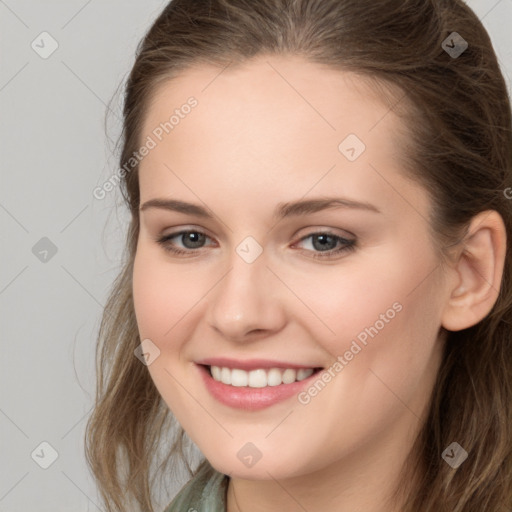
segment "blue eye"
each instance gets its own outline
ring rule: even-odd
[[[177,254],[190,254],[194,249],[198,249],[202,248],[206,238],[210,238],[206,234],[196,230],[190,230],[188,231],[182,231],[173,234],[165,235],[157,240],[158,243],[163,246],[165,250]],[[174,243],[170,241],[176,238],[179,238],[184,248],[190,250],[185,250],[175,247]]]
[[[314,258],[327,258],[335,256],[347,251],[353,251],[356,247],[356,240],[349,240],[329,232],[314,232],[300,239],[295,245],[306,240],[311,239],[310,248],[305,250]],[[206,240],[211,238],[203,232],[196,230],[186,230],[162,236],[156,240],[165,250],[176,255],[193,256],[197,255],[199,249],[203,249],[205,245]],[[180,240],[182,247],[177,247],[174,239]]]
[[[328,258],[346,251],[351,251],[355,250],[356,244],[356,240],[349,240],[334,234],[327,232],[316,232],[318,233],[313,233],[301,238],[300,242],[306,240],[311,239],[312,241],[310,245],[314,250],[311,255],[316,258]]]

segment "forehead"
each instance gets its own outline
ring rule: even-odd
[[[275,121],[279,118],[311,122],[311,129],[306,131],[309,135],[314,131],[336,132],[362,121],[360,128],[370,130],[390,112],[390,107],[401,91],[388,89],[387,98],[383,93],[385,89],[382,81],[379,93],[369,85],[368,78],[348,71],[342,71],[307,61],[297,56],[260,56],[242,64],[232,64],[222,67],[196,64],[179,73],[176,77],[160,83],[154,88],[146,113],[143,131],[147,131],[157,125],[191,96],[199,100],[201,115],[199,121],[208,122],[222,110],[223,115],[214,119],[225,128],[229,125],[234,131],[240,124],[249,128],[247,121],[255,123],[262,120]],[[291,123],[284,133],[299,128]],[[272,132],[272,124],[267,122],[266,131]],[[398,123],[391,115],[387,122]],[[305,126],[301,124],[300,129],[304,131]]]
[[[177,175],[184,176],[203,191],[222,193],[229,182],[231,191],[262,193],[271,198],[273,192],[286,190],[292,196],[302,196],[311,188],[324,195],[334,187],[347,194],[364,191],[366,198],[378,199],[381,205],[397,200],[397,192],[422,194],[400,178],[400,140],[407,135],[402,120],[394,114],[389,105],[357,74],[336,70],[294,57],[260,57],[239,66],[223,68],[205,65],[188,68],[178,76],[159,85],[152,96],[142,127],[141,140],[151,137],[176,113],[170,133],[163,132],[156,145],[140,164],[142,196],[154,195],[168,186],[170,192]],[[181,109],[192,96],[197,103],[193,108]],[[359,156],[351,161],[352,146]],[[417,201],[425,203],[425,198],[415,197]],[[175,171],[175,176],[170,176],[169,167]]]

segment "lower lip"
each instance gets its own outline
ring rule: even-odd
[[[268,386],[260,388],[254,388],[246,386],[242,387],[231,386],[215,380],[210,374],[209,369],[205,366],[201,365],[197,365],[207,389],[213,397],[223,404],[235,408],[247,410],[259,410],[283,401],[297,394],[313,380],[316,379],[319,372],[315,372],[306,379],[288,384],[283,384],[276,386]]]

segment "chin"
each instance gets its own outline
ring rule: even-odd
[[[250,466],[249,461],[243,462],[244,457],[242,453],[240,460],[237,455],[233,458],[226,459],[226,457],[207,457],[211,465],[218,471],[228,475],[232,478],[236,478],[250,480],[271,480],[275,479],[279,480],[301,475],[307,472],[306,470],[302,471],[296,465],[296,460],[291,472],[291,462],[282,458],[275,460],[275,453],[273,458],[262,455],[260,459],[255,462]]]

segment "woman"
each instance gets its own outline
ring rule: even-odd
[[[512,135],[510,100],[489,37],[473,12],[462,1],[422,0],[367,2],[343,0],[213,0],[209,2],[174,0],[166,7],[142,41],[125,90],[123,146],[120,159],[124,197],[132,215],[128,233],[126,261],[106,307],[99,336],[97,404],[87,426],[87,455],[108,510],[155,510],[150,472],[169,482],[181,456],[193,477],[165,510],[169,511],[351,510],[380,511],[506,511],[512,507],[512,427],[511,253],[506,241],[511,237]],[[184,449],[189,437],[205,458],[192,470]],[[163,450],[164,438],[173,442]]]

